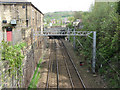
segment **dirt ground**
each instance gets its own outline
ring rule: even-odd
[[[88,69],[86,64],[85,64],[82,66],[80,66],[80,61],[84,61],[80,59],[84,59],[82,57],[75,52],[73,47],[71,43],[67,41],[64,41],[65,46],[66,44],[67,49],[72,57],[77,68],[81,76],[86,87],[87,88],[107,88],[107,83],[104,82],[106,81],[103,81],[101,77],[99,75],[95,74],[94,74],[90,71]]]
[[[41,64],[41,68],[39,69],[40,75],[39,81],[37,87],[40,88],[45,88],[47,78],[48,66],[49,59],[50,55],[50,48],[48,47],[46,49],[45,47],[44,53],[43,60]],[[48,43],[48,46],[49,46],[50,43]],[[47,41],[50,42],[50,41],[51,40]]]

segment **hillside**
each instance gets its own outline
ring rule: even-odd
[[[63,11],[65,12],[61,11],[59,12],[45,13],[44,20],[45,25],[44,23],[45,27],[54,26],[58,26],[65,25],[67,21],[68,23],[69,21],[69,19],[74,17],[74,12],[72,11]]]
[[[72,11],[65,11],[63,12],[62,10],[61,12],[57,12],[49,13],[45,13],[45,14],[44,18],[47,19],[59,19],[67,17],[69,17],[73,16],[74,12]]]

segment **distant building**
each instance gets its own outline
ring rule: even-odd
[[[82,21],[82,19],[77,19],[77,20],[73,22],[73,26],[76,26],[76,28],[81,29],[83,28]]]
[[[49,24],[51,28],[52,24],[52,23]]]

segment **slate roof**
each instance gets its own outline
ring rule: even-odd
[[[26,0],[0,0],[0,2],[29,2]]]

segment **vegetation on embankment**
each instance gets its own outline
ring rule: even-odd
[[[80,15],[82,19],[82,24],[84,27],[79,31],[96,31],[97,33],[97,47],[96,64],[96,72],[98,72],[108,83],[109,84],[108,87],[113,88],[120,88],[120,2],[100,2],[98,4],[98,2],[93,6],[91,7],[91,11],[87,13],[81,13]],[[82,44],[83,44],[83,49],[77,42],[77,49],[80,54],[84,55],[85,58],[89,66],[90,67],[91,67],[92,53],[92,39],[88,37],[77,37]],[[92,35],[91,36],[92,38]]]
[[[37,85],[40,77],[40,73],[39,69],[41,68],[40,65],[42,61],[42,59],[40,59],[39,64],[38,64],[33,76],[31,81],[28,87],[29,89],[32,88],[37,88]]]

